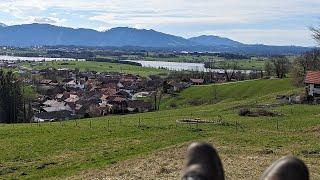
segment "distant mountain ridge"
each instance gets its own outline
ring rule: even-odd
[[[0,22],[0,27],[6,27],[8,25],[5,24]]]
[[[46,45],[47,46],[65,45],[86,46],[103,46],[122,47],[127,46],[131,47],[152,48],[176,50],[199,51],[244,53],[259,54],[298,54],[309,50],[311,48],[294,46],[278,46],[250,45],[244,44],[230,39],[217,36],[201,36],[188,39],[181,37],[163,33],[153,30],[139,29],[124,27],[115,28],[102,32],[90,29],[85,29],[81,28],[77,29],[65,27],[61,27],[48,24],[29,24],[9,26],[0,24],[0,45],[18,46],[18,47]]]
[[[237,46],[244,45],[244,44],[230,39],[228,38],[219,37],[219,36],[202,35],[197,37],[189,38],[190,41],[203,45],[210,46],[217,46],[221,45],[226,46]]]

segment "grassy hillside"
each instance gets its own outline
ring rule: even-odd
[[[262,85],[273,85],[269,87],[256,86],[256,90],[265,93],[256,93],[250,86],[247,92],[245,88],[245,83],[221,85],[221,90],[227,90],[233,86],[238,86],[239,91],[228,97],[231,99],[212,105],[208,105],[133,115],[107,117],[74,121],[39,124],[0,125],[0,179],[7,179],[16,178],[20,179],[61,178],[71,176],[84,170],[102,168],[108,165],[139,156],[143,156],[163,148],[191,141],[204,140],[210,140],[224,147],[227,152],[231,152],[235,162],[237,157],[238,149],[245,149],[247,153],[263,153],[272,151],[277,158],[285,154],[294,154],[304,159],[309,166],[315,179],[320,178],[320,169],[319,118],[320,106],[298,105],[289,105],[277,106],[268,110],[284,114],[280,117],[242,117],[237,114],[241,107],[249,105],[253,107],[265,104],[266,100],[274,99],[279,92],[285,92],[294,88],[284,84],[288,80],[263,80],[255,83]],[[176,124],[176,120],[184,118],[199,118],[207,120],[217,120],[220,115],[223,122],[211,124],[188,125]],[[227,97],[226,91],[220,97]],[[229,88],[223,86],[230,86]]]
[[[235,83],[217,84],[201,86],[193,86],[187,89],[176,95],[165,98],[162,103],[161,108],[166,109],[173,107],[185,107],[194,105],[198,105],[212,103],[222,101],[238,100],[250,98],[254,98],[272,93],[294,90],[296,88],[291,85],[290,79],[269,79],[267,80],[256,80],[240,82]]]
[[[264,70],[265,62],[268,60],[254,60],[248,59],[245,59],[241,60],[227,60],[228,62],[235,63],[239,66],[238,69],[247,70]],[[214,64],[216,68],[223,68],[223,61],[218,61]]]
[[[119,72],[131,74],[137,74],[142,76],[146,76],[156,74],[164,74],[169,72],[167,70],[152,68],[144,67],[129,65],[112,63],[102,62],[95,62],[91,61],[81,62],[74,61],[62,62],[56,61],[58,62],[46,62],[36,63],[36,66],[32,67],[35,69],[44,69],[49,67],[60,68],[66,68],[73,69],[77,68],[81,71],[87,71],[108,72]],[[25,66],[31,66],[32,63],[25,63]]]

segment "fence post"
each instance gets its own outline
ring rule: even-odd
[[[141,127],[141,120],[139,115],[139,127]]]
[[[108,127],[107,128],[109,132],[110,130],[110,118],[108,118],[108,122],[107,125]]]
[[[238,132],[238,121],[236,121],[236,132]]]

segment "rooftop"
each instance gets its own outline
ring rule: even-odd
[[[308,84],[320,84],[320,71],[307,71],[305,79],[305,83]]]

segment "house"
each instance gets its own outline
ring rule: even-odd
[[[151,103],[149,102],[145,102],[141,100],[131,100],[127,102],[128,106],[128,108],[127,108],[129,112],[141,112],[139,113],[151,111],[153,107]]]
[[[44,102],[43,105],[47,107],[60,107],[65,105],[65,102],[61,102],[54,100],[48,100]]]
[[[66,83],[66,87],[70,88],[79,89],[84,89],[85,88],[84,84],[80,84],[82,83],[75,81],[77,80],[72,80]]]
[[[307,71],[305,78],[305,81],[304,81],[307,86],[307,94],[310,96],[316,97],[320,97],[320,71]]]
[[[141,98],[146,98],[151,96],[151,92],[139,92],[135,94],[134,94],[132,98],[134,100]]]
[[[67,111],[72,111],[72,110],[69,105],[65,105],[65,106],[50,107],[46,107],[42,108],[42,111],[45,112],[52,112]]]
[[[193,85],[200,85],[204,84],[204,79],[195,79],[191,78],[190,81]]]
[[[112,105],[112,111],[115,113],[120,113],[118,112],[124,113],[127,109],[127,99],[119,96],[114,95],[116,96],[112,96],[108,97],[108,104]]]
[[[64,96],[64,94],[57,94],[55,97],[56,99],[61,100],[62,100],[62,99]]]
[[[91,98],[86,100],[80,100],[76,106],[76,110],[79,117],[87,118],[104,116],[110,112],[110,107],[112,107],[107,104],[108,103],[102,102],[98,99],[100,98],[94,97]]]
[[[105,95],[111,96],[116,94],[117,93],[117,89],[111,88],[102,88],[98,91],[101,91],[99,92]]]
[[[73,103],[74,104],[81,99],[77,96],[79,95],[71,94],[70,94],[69,98],[65,99],[64,102],[69,103]]]
[[[42,102],[43,106],[41,109],[42,112],[51,112],[68,111],[72,111],[72,110],[69,105],[68,106],[65,102],[61,102],[54,100],[48,100],[43,103]]]
[[[114,95],[116,95],[124,98],[128,98],[128,99],[132,97],[132,94],[131,96],[130,92],[123,90],[119,91]]]
[[[43,79],[40,81],[40,85],[41,84],[49,85],[52,81],[53,80],[47,79]]]
[[[75,117],[72,113],[72,112],[65,110],[62,111],[45,112],[44,112],[34,115],[33,120],[35,122],[47,122],[59,120],[64,120],[73,119]]]
[[[38,87],[37,85],[37,92],[42,95],[50,96],[55,97],[57,93],[58,94],[61,93],[65,91],[62,87],[58,86],[43,85],[39,85]]]
[[[182,90],[187,88],[190,87],[190,84],[186,82],[180,82],[170,81],[168,84],[168,85],[170,89],[169,91],[178,92],[182,91]]]

